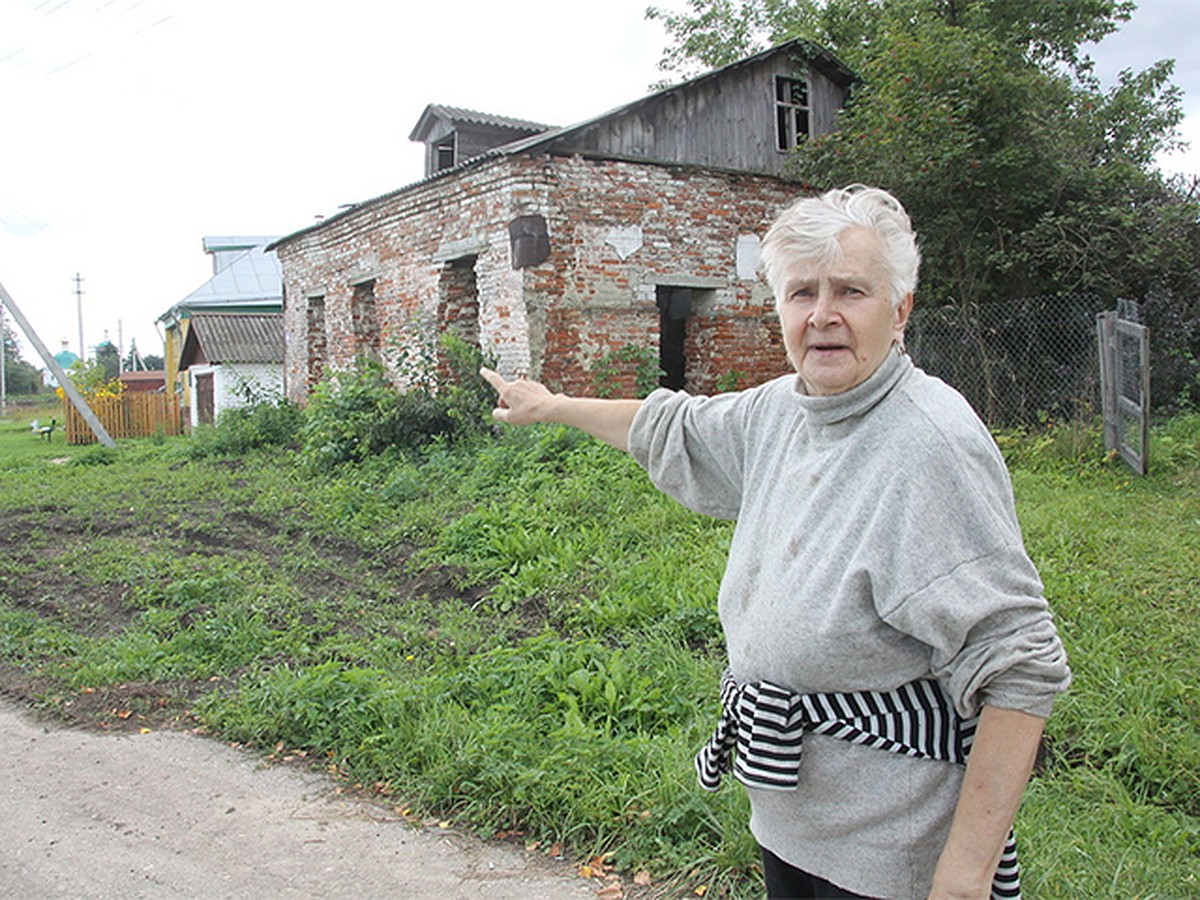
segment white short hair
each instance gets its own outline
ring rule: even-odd
[[[848,228],[863,227],[876,231],[884,244],[883,263],[889,277],[892,305],[898,307],[904,297],[917,288],[920,253],[909,216],[897,199],[885,190],[855,184],[842,189],[834,189],[818,196],[799,199],[784,210],[770,227],[762,243],[761,258],[764,274],[778,304],[784,271],[793,263],[800,260],[832,263],[842,251],[837,237]]]

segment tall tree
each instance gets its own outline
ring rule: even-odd
[[[115,345],[106,339],[95,347],[94,358],[103,370],[106,380],[112,381],[120,375],[121,365],[119,352]]]
[[[1116,31],[1120,22],[1127,21],[1136,7],[1133,0],[688,0],[688,12],[674,12],[650,6],[647,17],[660,20],[675,42],[665,50],[660,68],[684,76],[697,67],[709,68],[724,65],[769,46],[798,36],[812,40],[831,50],[852,66],[860,66],[879,52],[878,43],[893,31],[917,23],[939,22],[948,26],[986,33],[1031,60],[1080,65],[1079,46]]]
[[[15,333],[3,316],[0,316],[0,338],[4,346],[5,388],[8,394],[15,395],[33,394],[39,392],[43,387],[40,370],[22,358]]]
[[[1140,73],[1124,72],[1115,88],[1102,90],[1079,46],[1115,31],[1134,9],[1127,0],[749,0],[690,0],[690,13],[669,14],[653,9],[647,14],[662,19],[677,43],[664,53],[663,68],[677,71],[689,64],[721,64],[774,41],[800,36],[818,42],[842,57],[862,78],[834,134],[817,138],[797,150],[791,174],[814,189],[861,181],[893,190],[912,212],[925,245],[922,303],[980,302],[1028,294],[1093,289],[1140,298],[1152,287],[1185,280],[1192,270],[1195,200],[1152,169],[1154,155],[1173,145],[1182,115],[1179,91],[1169,83],[1173,63],[1162,62]]]
[[[864,83],[845,112],[838,132],[813,141],[794,156],[792,174],[818,188],[859,181],[887,187],[903,199],[922,232],[927,261],[923,273],[925,302],[980,302],[1033,294],[1090,290],[1141,297],[1156,279],[1185,263],[1159,250],[1156,219],[1170,190],[1151,167],[1155,154],[1171,145],[1181,115],[1178,90],[1170,85],[1171,63],[1161,63],[1141,74],[1123,73],[1119,84],[1105,93],[1084,68],[1073,76],[1053,66],[1032,60],[989,30],[974,30],[931,19],[917,20],[876,40],[877,52],[860,67]]]

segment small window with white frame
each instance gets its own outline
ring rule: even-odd
[[[788,152],[804,141],[809,135],[809,100],[807,79],[802,76],[775,76],[775,96],[777,135],[777,147],[780,152]]]

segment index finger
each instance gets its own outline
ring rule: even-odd
[[[481,367],[479,371],[480,375],[495,389],[499,392],[509,382],[503,376],[487,367]]]

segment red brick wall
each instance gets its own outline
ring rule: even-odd
[[[770,221],[798,189],[768,177],[577,158],[502,158],[380,198],[287,240],[278,249],[285,283],[286,377],[288,396],[302,401],[307,389],[307,297],[324,296],[328,362],[333,369],[348,367],[360,352],[353,322],[353,286],[373,278],[380,355],[395,371],[397,385],[404,385],[403,360],[434,360],[435,332],[464,300],[443,273],[450,259],[475,256],[479,341],[505,371],[525,371],[560,389],[582,394],[596,393],[595,367],[608,354],[629,343],[657,353],[659,313],[655,300],[657,284],[702,288],[686,327],[687,390],[707,393],[734,370],[744,373],[740,387],[758,383],[787,370],[772,301],[761,279],[738,277],[735,251],[739,235],[762,235]],[[514,217],[539,212],[548,222],[551,252],[545,263],[518,272],[511,268],[508,224]],[[622,391],[632,392],[632,371],[626,372]]]

